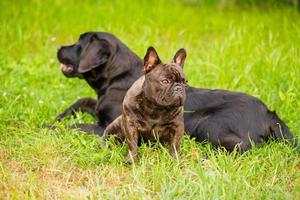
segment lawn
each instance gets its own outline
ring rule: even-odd
[[[290,5],[249,7],[237,6],[229,1],[215,4],[195,0],[175,1],[168,0],[158,1],[103,0],[75,1],[46,0],[42,1],[15,1],[1,0],[0,5],[0,180],[0,199],[206,199],[300,199],[300,153],[284,143],[270,142],[260,147],[255,147],[242,155],[226,153],[223,149],[216,149],[205,143],[198,143],[187,137],[183,141],[180,161],[173,160],[163,146],[156,143],[152,148],[144,144],[139,150],[140,160],[132,166],[124,164],[127,146],[111,144],[111,149],[100,147],[99,137],[85,134],[75,130],[69,131],[64,127],[69,124],[94,121],[89,115],[79,114],[77,119],[69,119],[58,124],[59,129],[53,130],[43,128],[43,124],[51,123],[56,116],[79,97],[96,96],[84,81],[77,79],[67,79],[61,74],[56,56],[56,49],[59,45],[74,43],[78,38],[79,34],[88,31],[103,31],[112,32],[142,58],[148,46],[154,45],[163,61],[169,61],[177,49],[185,47],[188,55],[184,70],[191,86],[210,88],[219,88],[245,92],[260,98],[286,122],[296,137],[300,139],[300,18],[296,8]]]

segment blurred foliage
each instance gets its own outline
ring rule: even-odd
[[[300,1],[296,0],[182,0],[185,4],[189,4],[194,6],[209,5],[217,6],[221,8],[227,8],[240,7],[245,8],[256,7],[260,7],[264,8],[271,7],[291,6],[292,6],[296,7]]]

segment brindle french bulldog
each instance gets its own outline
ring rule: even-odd
[[[103,143],[108,135],[109,134],[115,133],[119,139],[128,141],[129,151],[126,160],[128,162],[132,162],[137,159],[137,147],[139,140],[161,141],[169,144],[169,151],[172,156],[178,159],[178,154],[182,137],[184,132],[183,106],[186,98],[185,89],[187,82],[183,71],[183,67],[186,56],[186,51],[183,49],[178,50],[171,63],[167,64],[162,63],[153,47],[149,47],[144,59],[144,75],[136,81],[128,91],[123,102],[123,114],[116,119],[105,129],[103,137]]]

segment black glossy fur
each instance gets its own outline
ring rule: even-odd
[[[278,140],[285,139],[292,140],[293,137],[285,123],[280,119],[275,112],[271,112],[262,101],[252,96],[242,93],[223,90],[217,90],[201,89],[189,87],[186,91],[187,93],[187,99],[185,105],[186,112],[184,116],[185,122],[185,130],[198,141],[208,141],[214,145],[225,147],[227,150],[232,151],[238,143],[238,150],[243,152],[251,148],[251,143],[258,145],[266,141],[272,137]]]
[[[57,55],[58,59],[62,65],[61,69],[65,76],[70,77],[77,77],[85,80],[95,91],[97,95],[97,100],[92,98],[83,98],[78,100],[55,119],[58,121],[70,115],[75,115],[76,111],[88,112],[97,119],[97,124],[78,124],[76,126],[87,132],[102,133],[107,125],[120,115],[122,108],[122,102],[127,91],[140,75],[143,63],[141,59],[133,53],[130,49],[114,36],[108,33],[100,32],[89,32],[81,35],[77,43],[69,46],[64,46],[59,49]]]
[[[83,131],[95,133],[101,135],[106,126],[121,113],[121,105],[126,92],[134,81],[138,79],[142,74],[142,61],[129,49],[125,45],[112,35],[108,33],[98,32],[90,32],[82,35],[77,43],[73,45],[62,47],[58,52],[58,58],[60,62],[66,64],[62,66],[63,73],[67,76],[77,77],[85,79],[98,95],[98,100],[94,100],[89,98],[79,100],[64,112],[57,117],[57,121],[79,110],[90,113],[98,119],[98,123],[95,125],[84,124],[79,126]],[[262,101],[252,96],[241,93],[222,90],[212,90],[189,87],[185,90],[187,98],[184,106],[185,112],[184,117],[185,127],[185,131],[198,141],[207,141],[216,146],[222,146],[231,152],[237,144],[239,150],[243,152],[251,148],[251,141],[257,146],[272,137],[278,140],[285,139],[292,140],[293,137],[285,123],[279,118],[275,112],[271,112]],[[88,52],[83,49],[95,40],[101,40],[101,42],[94,43],[92,51]],[[83,61],[83,65],[79,64]]]

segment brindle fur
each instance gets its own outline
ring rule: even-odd
[[[105,142],[107,135],[114,133],[121,140],[126,140],[129,147],[129,152],[127,158],[128,162],[134,161],[137,157],[137,148],[139,140],[160,141],[169,145],[169,151],[172,157],[177,158],[181,140],[184,133],[183,106],[185,99],[185,91],[186,81],[182,70],[183,62],[185,58],[185,50],[181,49],[175,56],[172,63],[168,64],[162,64],[159,59],[154,49],[150,47],[145,57],[145,68],[144,70],[146,74],[137,80],[128,91],[124,99],[122,115],[112,122],[106,129],[103,138]],[[161,79],[168,79],[169,83],[167,84],[161,83]],[[156,58],[159,60],[150,60]],[[154,55],[146,56],[149,54],[153,54]]]

